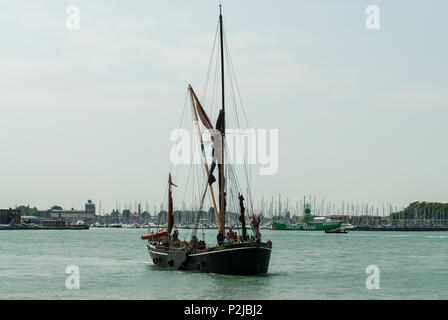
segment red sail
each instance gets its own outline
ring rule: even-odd
[[[220,130],[218,131],[222,132],[224,128],[223,129],[224,125],[224,112],[221,108],[219,115],[217,119],[216,126],[216,130]]]
[[[224,163],[222,163],[224,152],[223,148],[224,143],[222,139],[224,138],[224,111],[222,108],[219,112],[218,120],[217,118],[216,123],[216,130],[218,130],[221,135],[220,135],[219,139],[215,139],[214,143],[215,147],[213,150],[213,157],[215,162],[217,160],[218,165],[219,179],[219,205],[221,217],[221,224],[225,226],[226,200],[226,193],[224,190],[225,181],[224,174]],[[213,172],[212,170],[210,174]],[[215,149],[220,148],[217,150]]]
[[[168,183],[169,187],[168,202],[168,229],[167,231],[170,236],[172,229],[174,225],[173,208],[172,194],[171,187],[173,185],[177,187],[173,182],[172,184],[171,174],[169,174],[169,178]]]
[[[194,99],[196,103],[196,107],[199,117],[206,128],[213,131],[214,129],[212,124],[204,110],[201,105],[193,89],[190,87],[193,94]]]
[[[216,163],[220,164],[221,161],[220,156],[220,151],[222,147],[222,144],[220,143],[221,139],[221,132],[223,128],[224,113],[221,109],[216,123],[216,130],[213,131],[212,136],[212,140],[214,140],[214,147],[212,151],[213,161],[211,165],[209,177],[209,181],[208,181],[210,185],[216,181],[216,179],[213,175],[214,170],[216,167]],[[218,134],[220,135],[216,141],[214,138],[215,134],[216,135]],[[216,153],[216,149],[218,148],[217,152]]]
[[[216,135],[221,133],[219,128],[217,132],[213,126],[208,116],[203,108],[192,87],[190,86],[191,91],[196,105],[196,109],[199,117],[204,126],[210,131],[211,135],[211,140],[213,141]],[[216,180],[213,174],[213,172],[216,166],[216,162],[214,158],[213,159],[209,176],[208,182],[211,186]],[[222,122],[223,120],[222,109],[218,117],[216,126],[222,129]],[[213,158],[215,153],[214,147],[212,151]]]
[[[220,205],[221,225],[225,225],[226,200],[226,193],[224,189],[225,184],[224,171],[224,163],[221,163],[223,159],[224,152],[223,148],[223,141],[222,141],[224,134],[225,127],[224,126],[224,116],[225,114],[223,109],[221,109],[218,117],[216,125],[216,129],[221,133],[220,139],[218,141],[214,140],[216,148],[219,148],[218,153],[216,151],[218,150],[213,150],[214,154],[214,159],[218,159],[217,164],[218,162],[219,182],[219,190],[220,194],[219,201]]]

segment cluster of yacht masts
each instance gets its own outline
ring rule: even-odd
[[[290,201],[289,198],[283,199],[280,194],[276,197],[272,196],[268,201],[264,196],[258,204],[253,202],[253,207],[251,211],[256,214],[263,214],[266,218],[271,218],[275,216],[286,217],[303,216],[305,204],[311,205],[312,215],[319,216],[345,215],[348,216],[388,216],[392,213],[401,211],[406,207],[394,205],[389,202],[384,202],[381,206],[364,203],[345,201],[336,202],[327,200],[317,196],[310,196],[294,202]],[[142,213],[146,211],[152,216],[158,215],[160,211],[166,211],[166,204],[156,205],[147,200],[143,202],[136,200],[132,202],[116,202],[114,210],[120,212],[127,210],[131,213]],[[174,206],[174,211],[180,210],[183,211],[196,211],[195,205],[188,205],[184,203],[180,206]],[[102,204],[100,200],[98,211],[99,215],[105,215],[106,211],[101,208]]]
[[[371,216],[389,216],[391,213],[400,211],[404,209],[404,206],[398,206],[388,202],[383,203],[381,206],[364,203],[345,201],[335,202],[324,199],[317,196],[308,196],[303,199],[290,203],[289,198],[282,200],[280,193],[276,199],[272,196],[269,202],[262,197],[260,205],[253,211],[264,213],[264,216],[271,218],[275,216],[285,217],[289,215],[291,217],[304,215],[305,203],[311,206],[312,215],[319,216],[346,215],[344,216],[362,216],[366,215]]]

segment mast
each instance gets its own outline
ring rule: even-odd
[[[220,25],[220,41],[221,61],[221,72],[222,92],[222,109],[224,113],[225,111],[225,104],[224,77],[224,57],[223,38],[223,21],[221,9],[221,4],[220,6],[220,15],[219,19]],[[224,131],[223,129],[222,135],[224,136]],[[222,126],[225,128],[225,124]],[[224,118],[225,121],[225,117]]]
[[[219,4],[220,10],[219,22],[220,26],[220,41],[221,61],[221,65],[222,99],[222,109],[223,115],[221,135],[221,167],[219,180],[220,202],[220,206],[221,224],[224,231],[225,229],[225,184],[225,180],[224,182],[225,176],[224,172],[225,164],[224,157],[225,149],[224,145],[225,131],[225,105],[224,70],[224,57],[223,34],[223,22],[221,6]]]

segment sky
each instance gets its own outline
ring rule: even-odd
[[[371,1],[223,0],[224,23],[246,115],[254,129],[279,129],[278,171],[266,177],[253,172],[253,195],[256,201],[281,195],[292,203],[310,194],[336,202],[368,203],[377,206],[387,203],[404,206],[414,201],[432,201],[447,202],[448,180],[448,45],[446,40],[448,3],[444,1]],[[117,203],[149,202],[151,207],[163,201],[173,142],[169,140],[170,134],[179,124],[188,84],[193,84],[200,96],[205,80],[218,17],[218,1],[201,0],[104,1],[10,1],[0,0],[0,208],[28,205],[46,209],[54,205],[82,208],[88,198],[108,213]],[[366,29],[366,7],[373,4],[380,9],[380,29]],[[66,9],[70,4],[79,7],[80,30],[71,30],[66,28]]]

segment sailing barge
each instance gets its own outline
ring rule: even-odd
[[[172,187],[176,186],[172,181],[171,174],[169,174],[168,185],[168,225],[167,230],[161,230],[141,236],[143,240],[147,240],[147,249],[154,264],[163,268],[182,270],[197,270],[201,272],[240,275],[253,275],[264,274],[268,272],[272,246],[272,241],[262,242],[259,229],[260,217],[250,215],[250,222],[253,235],[250,237],[246,229],[244,198],[239,184],[232,186],[227,181],[236,181],[235,172],[226,161],[225,150],[226,121],[224,79],[224,58],[223,19],[220,5],[219,26],[220,54],[221,84],[221,108],[214,127],[195,93],[192,87],[188,85],[188,92],[191,99],[192,111],[197,130],[203,164],[205,170],[203,191],[200,195],[201,200],[198,206],[195,228],[193,230],[190,241],[179,241],[177,230],[172,233],[174,224],[172,192]],[[209,192],[217,224],[217,244],[209,247],[204,240],[200,241],[196,235],[205,198]],[[242,236],[235,239],[231,230],[226,235],[225,218],[227,201],[226,194],[234,195],[238,194],[238,198],[234,200],[239,202],[240,215],[239,219],[242,229]],[[203,138],[200,129],[200,122],[210,134],[213,142],[212,159],[210,167],[206,157]],[[216,201],[213,184],[216,180],[213,174],[215,167],[219,172],[218,190],[219,202]]]

